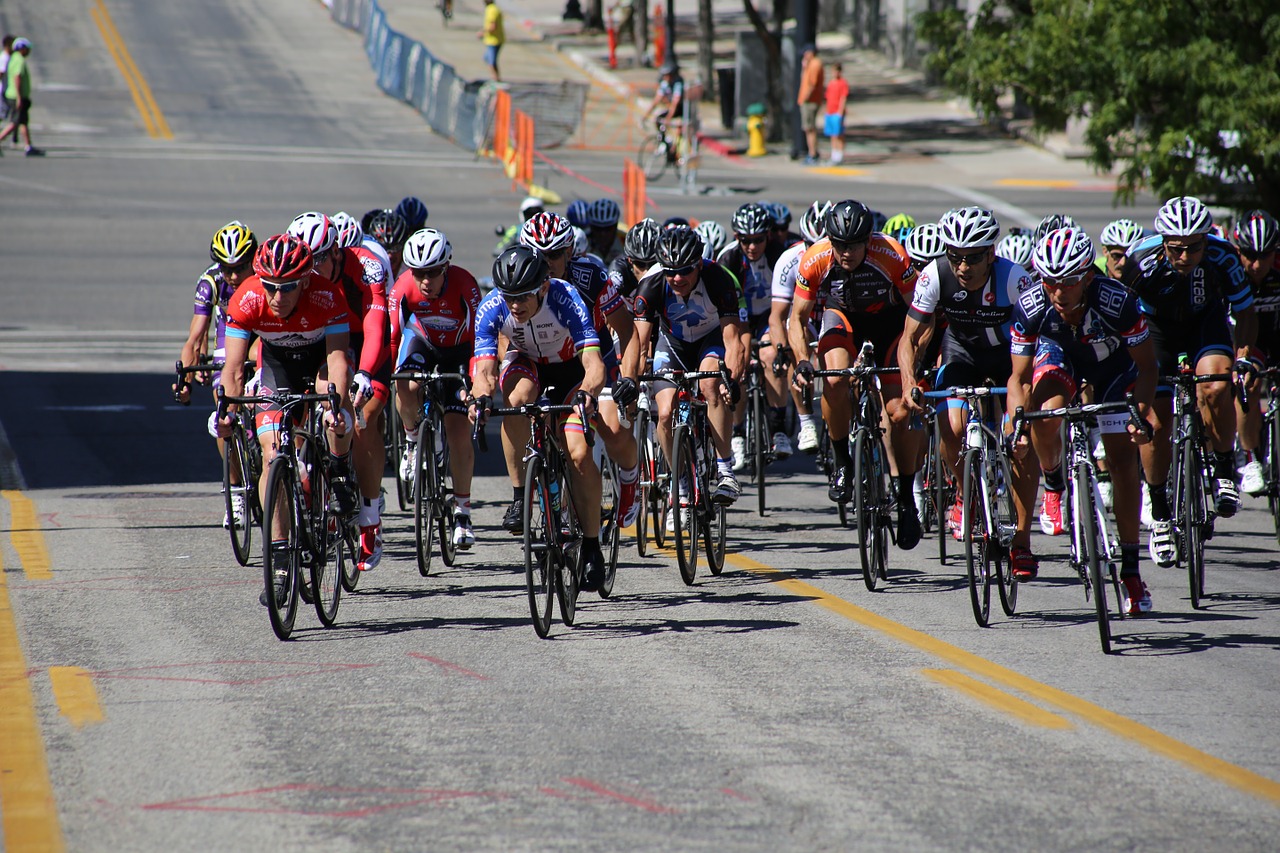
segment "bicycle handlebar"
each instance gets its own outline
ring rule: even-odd
[[[997,387],[985,386],[957,386],[950,388],[924,392],[918,387],[912,389],[911,394],[913,401],[918,404],[924,399],[976,398],[1003,395],[1007,395],[1007,388],[1002,386]]]
[[[1135,398],[1130,391],[1124,401],[1075,405],[1028,412],[1021,406],[1016,409],[1013,420],[1014,428],[1011,438],[1012,443],[1017,443],[1025,435],[1029,421],[1057,418],[1067,418],[1070,422],[1099,414],[1115,414],[1127,412],[1129,416],[1128,424],[1139,430],[1150,440],[1153,433],[1150,423],[1141,417]]]

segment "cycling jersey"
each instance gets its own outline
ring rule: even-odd
[[[1020,295],[1014,308],[1010,336],[1010,352],[1016,356],[1034,357],[1038,340],[1048,340],[1058,345],[1072,362],[1079,366],[1098,365],[1111,359],[1130,360],[1127,350],[1149,340],[1150,331],[1139,308],[1137,296],[1116,280],[1096,275],[1085,293],[1086,307],[1080,323],[1074,326],[1067,323],[1052,305],[1043,286],[1033,287]]]
[[[619,256],[608,263],[607,270],[608,278],[623,299],[630,305],[638,286],[639,281],[629,260],[624,256]],[[651,266],[646,275],[655,271],[655,267]]]
[[[1280,356],[1280,269],[1274,268],[1269,270],[1261,283],[1252,286],[1255,310],[1257,314],[1257,329],[1256,346],[1270,362]]]
[[[1201,263],[1187,276],[1180,273],[1170,264],[1163,250],[1163,238],[1157,234],[1139,242],[1129,250],[1130,263],[1124,274],[1124,283],[1138,294],[1142,312],[1166,334],[1176,329],[1186,329],[1199,322],[1197,318],[1216,304],[1226,304],[1233,313],[1251,307],[1253,299],[1246,274],[1233,247],[1226,241],[1211,235],[1205,237],[1207,244]]]
[[[722,319],[745,324],[748,320],[745,297],[732,275],[714,262],[703,261],[697,283],[686,300],[673,293],[662,268],[655,267],[639,282],[633,306],[635,320],[651,323],[658,322],[662,333],[682,342],[695,342],[720,331]]]
[[[432,346],[441,349],[472,345],[475,338],[475,323],[481,298],[479,287],[471,273],[459,266],[450,265],[440,295],[432,299],[425,297],[410,269],[403,272],[396,281],[389,300],[391,320],[391,351],[400,353],[402,337],[411,331]]]
[[[771,242],[767,244],[766,249],[761,258],[755,261],[750,261],[738,243],[733,241],[723,249],[716,260],[718,264],[734,275],[741,285],[746,299],[749,313],[753,318],[769,312],[770,308],[773,271],[784,247],[777,243]]]
[[[477,361],[498,358],[498,334],[504,335],[510,342],[509,352],[523,354],[537,363],[548,364],[572,361],[584,350],[590,347],[599,348],[600,342],[590,316],[590,310],[577,290],[567,282],[553,278],[538,310],[525,324],[515,321],[500,291],[494,291],[479,307],[475,330],[475,356]]]
[[[797,282],[797,273],[801,259],[808,248],[804,242],[800,242],[785,250],[778,258],[773,267],[773,276],[771,286],[771,301],[790,303],[792,302]]]
[[[333,285],[343,293],[352,319],[351,340],[350,347],[357,365],[354,369],[374,374],[384,367],[389,359],[387,301],[388,270],[371,251],[361,248],[335,248],[330,251],[340,252],[337,276],[331,280],[315,275],[312,281],[322,281]]]
[[[602,356],[609,360],[615,348],[612,335],[608,333],[605,318],[616,311],[625,308],[626,304],[613,283],[604,265],[598,258],[591,255],[569,261],[564,278],[574,285],[592,313],[592,324],[597,331],[600,342]]]
[[[215,349],[213,355],[215,365],[221,365],[225,356],[225,338],[226,314],[228,303],[236,289],[230,285],[223,276],[219,265],[213,264],[199,278],[196,288],[193,314],[200,316],[213,317],[215,328]]]
[[[846,270],[836,261],[829,239],[820,240],[807,250],[801,258],[796,275],[796,297],[818,302],[820,293],[826,292],[826,306],[849,314],[862,313],[875,314],[909,302],[916,283],[916,274],[905,251],[895,239],[879,233],[873,233],[868,242],[864,261],[851,271]]]
[[[965,291],[945,257],[934,260],[921,271],[907,315],[923,324],[928,323],[933,314],[940,309],[948,325],[943,334],[943,360],[956,353],[1007,347],[1009,343],[1009,327],[1015,304],[1021,293],[1028,291],[1034,286],[1033,280],[1024,268],[1004,258],[996,257],[987,281],[975,291]]]

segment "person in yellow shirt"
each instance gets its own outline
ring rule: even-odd
[[[505,41],[503,14],[493,0],[485,0],[484,19],[483,29],[478,33],[485,47],[484,60],[491,70],[495,81],[501,82],[497,61],[498,53]]]

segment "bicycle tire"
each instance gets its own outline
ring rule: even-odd
[[[435,492],[433,480],[435,469],[433,447],[432,424],[424,417],[418,428],[413,484],[413,503],[416,558],[419,572],[422,577],[429,577],[433,550],[433,534],[436,517],[432,504]]]
[[[616,464],[606,456],[601,468],[602,478],[602,503],[601,512],[602,518],[599,539],[605,561],[605,576],[597,591],[602,599],[607,599],[611,594],[616,573],[620,536],[617,517],[617,509],[620,498],[620,489],[619,476]]]
[[[751,393],[752,402],[750,412],[753,423],[748,433],[753,442],[755,475],[757,491],[757,512],[760,517],[764,517],[766,505],[766,491],[765,472],[771,440],[765,413],[765,397],[763,389],[758,383]]]
[[[964,538],[967,581],[974,618],[979,627],[989,627],[991,589],[988,554],[993,545],[989,536],[992,526],[986,509],[984,497],[984,466],[983,451],[979,448],[972,448],[964,452],[962,468],[962,492],[963,497],[962,528]]]
[[[942,458],[942,447],[935,427],[934,440],[930,449],[932,480],[929,499],[934,503],[938,520],[938,560],[940,565],[947,566],[947,538],[953,534],[950,528],[950,510],[949,491],[947,487],[947,468]]]
[[[652,478],[653,474],[649,449],[648,428],[648,412],[641,410],[636,418],[636,431],[638,455],[637,470],[639,474],[635,499],[638,503],[639,509],[636,514],[635,537],[638,556],[644,558],[648,549],[647,537],[650,504],[649,500],[652,489]]]
[[[279,454],[272,462],[269,468],[263,526],[263,570],[268,614],[273,631],[279,639],[287,641],[290,637],[295,623],[299,593],[301,543],[295,479],[290,460]],[[289,564],[282,567],[277,565],[271,546],[279,533],[286,534],[280,540],[288,542]],[[275,591],[275,573],[278,569],[285,572],[283,602]],[[275,506],[283,503],[286,531],[276,530]]]
[[[642,140],[637,157],[637,161],[640,165],[648,181],[656,181],[663,175],[668,165],[668,153],[667,144],[656,133]]]
[[[1186,561],[1192,609],[1201,609],[1204,596],[1204,547],[1206,518],[1204,484],[1200,469],[1200,454],[1188,438],[1181,454],[1181,486],[1183,490],[1183,512],[1176,517],[1182,519],[1186,529]]]
[[[234,555],[239,565],[248,567],[251,556],[253,517],[253,496],[257,490],[257,483],[251,471],[244,431],[240,423],[235,423],[231,437],[224,443],[223,468],[223,488],[225,509],[230,523],[229,532]],[[243,523],[237,527],[233,510],[233,501],[236,494],[243,498]],[[233,471],[239,475],[240,484],[233,486],[230,481]]]
[[[559,490],[561,507],[560,513],[564,515],[567,523],[558,518],[552,518],[556,524],[555,532],[563,536],[566,544],[560,548],[555,582],[557,599],[562,620],[566,626],[573,627],[576,619],[576,606],[582,574],[582,533],[566,472],[562,468],[557,475],[560,485]]]
[[[527,461],[525,480],[525,493],[522,501],[523,541],[527,594],[530,611],[536,634],[541,638],[546,638],[550,630],[553,606],[557,555],[553,539],[556,533],[550,506],[550,499],[540,457],[535,456]]]
[[[853,440],[854,471],[853,484],[853,513],[856,521],[859,538],[859,553],[864,582],[869,591],[877,592],[879,581],[884,573],[886,556],[884,552],[887,537],[882,526],[883,478],[874,458],[871,433],[866,427],[858,427]]]
[[[456,505],[454,501],[454,486],[452,478],[450,454],[448,444],[444,442],[440,458],[435,460],[436,468],[434,483],[436,487],[436,496],[433,503],[437,519],[438,536],[442,561],[446,567],[453,567],[457,559],[458,549],[453,540],[453,535],[456,518]],[[438,427],[443,430],[443,423]]]
[[[654,542],[659,549],[667,546],[666,522],[671,509],[670,499],[671,491],[669,468],[664,455],[654,440],[650,445],[649,452],[653,474],[653,484],[650,490],[650,506],[652,510],[652,525]]]
[[[697,496],[699,472],[694,461],[692,439],[689,433],[689,426],[682,424],[676,427],[673,439],[673,460],[671,476],[672,506],[671,512],[675,512],[673,537],[680,573],[685,585],[693,585],[696,575],[699,521],[697,517],[699,510]],[[689,522],[686,528],[682,503],[687,503]],[[692,489],[692,494],[683,494],[682,488]]]
[[[1267,490],[1269,509],[1271,513],[1278,543],[1280,543],[1280,419],[1274,410],[1268,412],[1269,419],[1267,457]],[[1271,405],[1280,405],[1280,399],[1276,399]]]
[[[1093,598],[1101,646],[1105,655],[1112,652],[1109,610],[1107,603],[1106,584],[1102,571],[1099,536],[1106,534],[1097,529],[1097,516],[1093,501],[1093,492],[1090,476],[1090,462],[1082,461],[1077,464],[1074,489],[1080,501],[1078,517],[1075,522],[1080,525],[1080,537],[1085,550],[1084,557]]]
[[[1013,576],[1011,560],[1011,536],[1005,532],[1006,527],[1009,531],[1016,530],[1017,516],[1014,494],[1015,487],[1012,470],[1007,455],[999,453],[999,468],[1005,484],[1004,496],[996,495],[995,500],[997,511],[996,523],[1001,527],[1000,549],[996,568],[1000,602],[1005,615],[1011,617],[1015,615],[1018,595],[1018,580]]]
[[[710,573],[714,576],[722,575],[725,560],[727,533],[726,507],[717,504],[712,506],[710,515],[703,529],[705,552]]]
[[[327,509],[332,494],[327,471],[321,473],[319,494],[324,522],[319,537],[318,553],[310,568],[312,600],[318,619],[325,628],[334,626],[342,593],[345,556],[344,550],[345,526],[341,518]],[[313,473],[313,495],[318,494],[315,490]]]

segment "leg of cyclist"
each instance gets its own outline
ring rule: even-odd
[[[382,553],[381,496],[381,481],[385,469],[386,451],[384,435],[383,412],[389,393],[389,369],[386,376],[377,376],[373,382],[374,394],[363,406],[364,427],[356,429],[353,444],[352,457],[360,493],[360,553],[357,567],[362,571],[369,571],[379,565]]]
[[[455,510],[455,526],[452,533],[455,546],[462,550],[470,549],[475,540],[471,516],[470,498],[474,467],[474,449],[471,437],[471,427],[460,406],[457,410],[447,410],[443,420],[449,448],[450,471],[453,479]]]
[[[1210,462],[1214,477],[1217,513],[1224,518],[1230,518],[1237,512],[1240,502],[1238,488],[1235,481],[1234,449],[1236,433],[1235,403],[1232,382],[1210,382],[1197,386],[1198,401],[1212,453]],[[1195,369],[1198,374],[1215,374],[1230,373],[1233,363],[1231,354],[1207,348],[1196,358]]]
[[[395,401],[397,412],[405,434],[405,451],[401,459],[396,461],[400,468],[401,479],[407,484],[411,483],[415,472],[417,432],[422,405],[424,391],[420,383],[406,380],[397,380],[395,388]]]
[[[1264,406],[1261,399],[1262,383],[1258,376],[1250,376],[1246,383],[1246,391],[1250,405],[1247,413],[1242,409],[1241,401],[1237,399],[1235,407],[1238,440],[1245,459],[1239,471],[1242,491],[1254,496],[1262,494],[1266,488],[1262,462],[1258,455]],[[1267,363],[1260,351],[1251,349],[1249,359],[1259,371],[1264,369]]]
[[[776,457],[781,460],[790,456],[792,452],[791,442],[785,426],[787,401],[786,390],[787,377],[785,373],[776,376],[774,370],[777,354],[769,327],[766,325],[762,327],[760,356],[763,372],[767,407],[768,429]]]
[[[730,440],[734,410],[722,400],[722,384],[719,378],[700,380],[700,391],[707,404],[707,416],[717,456],[718,480],[712,487],[718,500],[730,504],[740,496],[741,490],[733,470],[733,456]],[[704,348],[698,371],[717,371],[724,355],[722,346],[713,343]]]
[[[731,441],[732,461],[732,470],[736,472],[744,470],[748,465],[745,421],[747,410],[747,400],[745,392],[732,409],[732,437]],[[751,353],[752,338],[749,331],[741,335],[741,344],[745,352]],[[712,370],[719,369],[713,365]]]
[[[504,529],[516,536],[523,533],[521,507],[524,495],[524,451],[529,439],[530,432],[527,417],[507,417],[502,419],[501,434],[504,456],[513,491],[513,498],[502,522]],[[537,399],[540,391],[536,367],[526,357],[513,353],[509,353],[499,380],[507,406],[518,406],[533,402]]]

